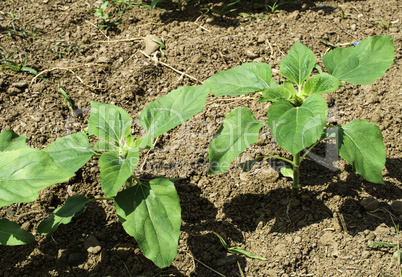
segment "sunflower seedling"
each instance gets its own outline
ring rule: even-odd
[[[282,160],[288,164],[279,169],[284,176],[293,178],[292,195],[296,197],[302,185],[299,180],[300,165],[313,148],[321,142],[334,137],[339,156],[351,164],[354,171],[368,181],[376,183],[383,183],[382,170],[385,164],[386,154],[380,129],[373,123],[358,119],[343,125],[327,125],[327,104],[321,94],[330,93],[343,86],[342,81],[358,85],[370,84],[384,75],[391,66],[395,55],[393,43],[389,36],[373,36],[362,41],[355,47],[337,48],[330,51],[321,58],[328,72],[310,76],[316,65],[315,53],[298,41],[280,63],[280,74],[285,78],[281,84],[272,78],[272,69],[267,63],[249,63],[215,74],[204,82],[215,96],[232,96],[253,93],[262,93],[259,102],[271,102],[267,115],[267,122],[258,121],[249,108],[237,107],[229,113],[209,145],[209,174],[225,173],[234,159],[250,145],[256,142],[263,126],[267,123],[274,138],[281,148],[293,155],[293,160],[267,153],[248,163],[248,171],[260,157],[269,157]]]
[[[42,150],[30,148],[26,144],[26,137],[17,135],[11,129],[0,133],[0,207],[18,203],[27,203],[36,200],[39,191],[53,184],[67,181],[94,156],[99,158],[100,176],[100,183],[104,198],[88,198],[82,195],[71,196],[46,219],[39,224],[37,233],[48,234],[56,231],[59,225],[69,223],[75,214],[83,210],[86,204],[95,201],[112,200],[119,219],[126,232],[135,238],[144,255],[161,268],[171,264],[176,255],[181,224],[181,210],[179,198],[172,180],[160,177],[150,180],[142,180],[134,172],[140,159],[139,154],[142,150],[152,148],[154,139],[179,125],[201,111],[204,107],[209,90],[206,86],[198,87],[181,87],[149,104],[139,115],[138,122],[147,132],[136,140],[131,133],[132,120],[127,111],[119,107],[92,101],[88,123],[88,135],[99,139],[94,145],[90,146],[87,133],[80,132],[65,136],[56,140]],[[0,220],[0,245],[16,245],[28,243],[35,238],[16,223],[4,218]]]

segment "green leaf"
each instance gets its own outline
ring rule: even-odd
[[[321,74],[315,75],[308,79],[307,80],[303,88],[303,97],[307,97],[313,94],[319,94],[330,93],[334,91],[339,88],[342,84],[338,79],[331,75],[324,73]]]
[[[87,203],[91,200],[81,195],[74,195],[76,196],[69,197],[64,204],[64,205],[58,208],[52,213],[50,217],[44,220],[39,224],[38,228],[38,232],[42,234],[46,234],[53,233],[57,229],[60,224],[68,224],[72,219],[75,214],[82,211]]]
[[[239,247],[235,246],[236,247],[230,247],[226,250],[230,253],[238,254],[239,255],[243,255],[249,258],[263,260],[263,261],[267,260],[266,258],[255,255],[249,252],[244,250]]]
[[[132,121],[128,113],[123,109],[119,107],[112,105],[104,104],[99,102],[91,101],[91,107],[90,116],[88,122],[89,135],[96,135],[100,140],[111,141],[121,144],[123,139],[130,134],[131,130],[130,131]]]
[[[280,74],[286,78],[290,81],[300,86],[304,80],[308,78],[312,71],[316,63],[316,59],[314,53],[307,47],[300,42],[296,42],[294,46],[292,46],[288,53],[282,60],[280,64]]]
[[[135,140],[133,147],[135,150],[139,152],[144,149],[149,149],[153,148],[153,141],[152,137],[148,135],[144,135],[144,136]]]
[[[215,136],[209,146],[209,161],[210,165],[208,174],[218,174],[227,171],[232,161],[250,145],[257,141],[260,130],[264,125],[264,123],[257,120],[251,111],[247,108],[240,107],[234,109],[229,113]]]
[[[177,254],[178,241],[180,232],[181,220],[181,212],[180,201],[173,183],[166,179],[160,178],[151,180],[149,183],[143,183],[118,193],[115,199],[115,208],[123,227],[127,233],[135,238],[145,256],[154,262],[158,267],[162,268],[170,265]]]
[[[142,111],[139,117],[139,124],[146,129],[148,136],[157,137],[166,132],[181,124],[204,109],[206,99],[209,93],[208,86],[202,86],[195,87],[189,86],[184,86],[172,91],[166,95],[162,96],[151,103]]]
[[[375,183],[379,183],[383,184],[382,170],[385,164],[386,158],[386,154],[382,136],[380,129],[373,123],[368,122],[364,120],[355,120],[342,126],[338,126],[339,129],[337,142],[340,156],[351,164],[354,171],[368,181]]]
[[[280,167],[280,171],[283,176],[288,177],[293,179],[293,170],[291,166],[287,165]]]
[[[67,170],[57,165],[51,157],[45,152],[44,152],[37,149],[26,148],[4,152],[0,152],[0,207],[1,207],[15,203],[25,203],[33,201],[37,198],[39,191],[51,185],[64,182],[71,178],[74,174]]]
[[[20,226],[16,223],[3,218],[4,219],[0,219],[0,245],[10,245],[8,246],[17,245],[23,245],[28,243],[34,240],[34,236],[28,232],[20,228]]]
[[[100,181],[102,189],[106,197],[111,197],[115,196],[120,189],[127,180],[133,173],[139,160],[139,153],[135,151],[130,151],[126,157],[122,156],[115,152],[107,152],[101,155],[99,160],[100,172]]]
[[[110,142],[102,140],[101,140],[97,142],[96,143],[93,147],[94,150],[98,152],[119,151],[117,149],[118,147],[114,144]]]
[[[20,135],[16,134],[13,130],[6,130],[0,133],[0,152],[3,151],[8,151],[15,150],[23,148],[29,148],[26,144],[26,139],[27,139],[25,135]]]
[[[391,67],[395,55],[393,42],[390,35],[388,36],[378,36],[370,37],[362,41],[355,47],[339,48],[332,50],[323,56],[322,60],[329,73],[340,80],[359,85],[363,85],[372,83],[376,80],[384,75],[386,71]]]
[[[241,65],[228,70],[219,72],[207,79],[204,83],[211,88],[212,93],[216,96],[231,95],[231,96],[240,95],[258,92],[271,87],[271,83],[272,71],[270,65],[263,63],[245,63]]]
[[[80,169],[83,165],[87,163],[94,153],[92,149],[89,144],[87,135],[84,133],[78,132],[58,139],[43,149],[43,151],[49,154],[58,165],[73,173]]]
[[[377,242],[370,244],[365,246],[365,247],[380,246],[387,246],[392,247],[396,247],[398,246],[390,243],[378,242]]]
[[[327,116],[326,114],[328,107],[321,95],[315,94],[306,99],[304,103],[299,107],[294,107],[288,100],[279,99],[270,106],[268,112],[268,124],[274,137],[282,148],[294,155],[298,153],[305,148],[311,145],[320,138],[325,126]]]
[[[284,82],[284,84],[270,88],[264,89],[262,93],[262,97],[260,98],[258,102],[263,102],[270,101],[272,102],[278,99],[289,99],[293,97],[296,93],[292,83],[290,82]]]

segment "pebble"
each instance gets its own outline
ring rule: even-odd
[[[246,49],[245,54],[246,52],[247,57],[254,59],[260,56],[258,55],[260,54],[258,54],[254,52],[250,49]]]
[[[362,252],[362,258],[365,259],[369,258],[370,256],[370,251],[365,250],[365,251]]]
[[[101,250],[101,245],[99,241],[97,240],[95,236],[91,235],[84,241],[84,246],[86,249],[88,253],[95,254],[99,253]]]
[[[154,35],[147,35],[144,39],[145,46],[145,50],[143,52],[148,55],[150,55],[155,51],[159,49],[159,44],[152,40],[157,40],[161,41],[162,40],[158,37]]]
[[[24,82],[15,82],[17,83],[12,83],[12,87],[13,85],[14,87],[22,89],[28,87],[28,83]]]
[[[13,96],[18,94],[22,92],[22,90],[16,87],[11,86],[11,87],[8,88],[7,91],[8,94]]]
[[[394,201],[391,205],[391,209],[396,213],[400,215],[402,215],[402,201],[398,200],[396,201]]]
[[[351,30],[354,31],[357,29],[357,25],[356,24],[352,24],[350,27]]]
[[[364,198],[360,203],[361,206],[367,211],[373,211],[379,208],[379,202],[374,197],[370,196],[371,197]]]

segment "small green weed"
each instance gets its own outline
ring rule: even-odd
[[[106,30],[114,28],[121,24],[122,24],[122,18],[125,12],[134,6],[142,5],[129,0],[114,0],[110,1],[102,1],[101,6],[97,9],[91,10],[95,16],[101,18],[97,23],[98,27]]]
[[[58,83],[58,91],[62,94],[63,98],[62,102],[65,103],[67,103],[67,105],[69,109],[71,114],[73,114],[75,105],[74,104],[74,103],[70,96],[62,89],[60,83],[61,85],[61,78]]]
[[[381,25],[383,25],[381,26],[385,29],[389,29],[389,25],[391,25],[383,19],[384,20],[375,20],[373,21]]]
[[[243,255],[249,258],[257,259],[266,261],[266,258],[255,255],[248,252],[244,250],[239,247],[235,246],[233,247],[229,247],[227,243],[225,241],[221,236],[214,232],[214,233],[219,239],[221,243],[225,250],[231,253],[239,255]]]
[[[276,2],[271,5],[265,4],[267,5],[264,5],[266,11],[272,14],[280,13],[282,11],[278,9],[280,8],[278,7],[288,4],[294,4],[297,2],[288,1],[284,1],[286,2],[279,2],[281,3]]]
[[[31,68],[26,66],[27,59],[26,55],[25,57],[22,66],[20,66],[14,61],[10,59],[14,56],[12,55],[7,57],[9,58],[7,59],[0,59],[0,72],[7,70],[11,70],[15,72],[28,72],[35,75],[35,77],[39,73],[35,70]],[[47,82],[47,80],[41,76],[38,76],[42,79]]]
[[[57,55],[60,60],[63,56],[69,56],[71,53],[76,52],[80,55],[82,56],[84,55],[82,51],[84,50],[84,46],[79,45],[75,42],[69,42],[65,43],[59,42],[54,42],[56,43],[52,43],[50,47],[47,47],[48,51]]]
[[[238,0],[237,1],[233,1],[229,3],[225,4],[219,8],[202,8],[199,10],[204,10],[210,12],[212,12],[218,14],[221,19],[223,19],[223,17],[228,15],[228,14],[236,11],[238,9],[236,8],[230,8],[233,6],[241,2]]]
[[[165,55],[163,49],[166,49],[166,45],[163,41],[163,40],[161,41],[156,39],[152,39],[152,41],[153,41],[159,45],[159,49],[158,49],[161,53],[163,57]]]
[[[339,16],[340,14],[341,19],[346,19],[350,17],[351,16],[353,15],[350,13],[345,13],[345,12],[342,7],[338,6],[339,12]]]
[[[383,246],[391,247],[396,248],[397,257],[399,273],[399,276],[402,277],[401,257],[400,241],[399,236],[399,225],[395,224],[394,220],[393,219],[391,215],[391,219],[395,228],[396,236],[396,240],[397,240],[396,244],[381,242],[377,242],[364,246],[364,247]]]

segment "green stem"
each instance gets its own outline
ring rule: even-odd
[[[300,159],[300,163],[307,155],[317,144],[321,142],[320,140],[318,141],[311,146],[310,147],[303,155]]]
[[[130,176],[135,180],[136,180],[137,184],[141,185],[143,183],[138,179],[140,178],[138,178],[134,175]]]
[[[263,155],[257,158],[269,157],[282,160],[286,162],[292,164],[290,165],[294,166],[294,162],[288,159],[278,156],[270,154],[265,154],[267,155]]]
[[[299,189],[301,188],[301,184],[299,182],[299,168],[301,160],[300,157],[300,152],[296,154],[293,159],[293,180],[292,193],[292,197],[296,197],[298,194]]]

